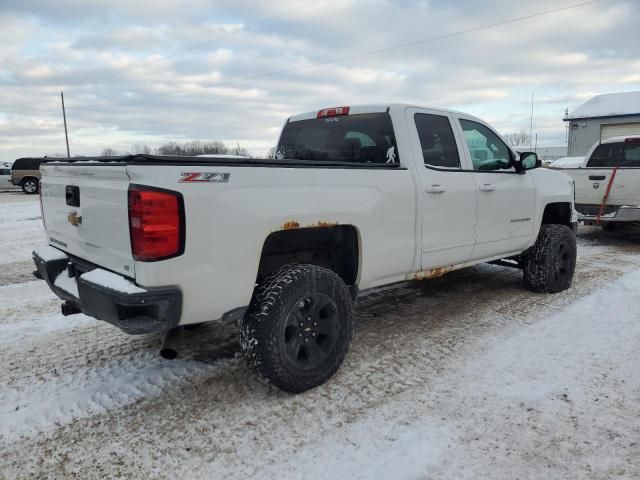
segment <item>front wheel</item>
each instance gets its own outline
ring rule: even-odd
[[[348,288],[339,276],[331,270],[314,265],[294,264],[284,266],[268,276],[258,285],[253,299],[241,328],[241,346],[247,362],[263,377],[269,380],[280,389],[291,392],[301,392],[324,383],[338,370],[348,351],[353,335],[353,304]]]
[[[38,193],[39,184],[38,180],[34,179],[26,179],[22,184],[22,189],[24,193],[29,194],[34,194]]]
[[[564,225],[550,224],[552,225],[542,225],[536,243],[524,257],[524,282],[527,289],[532,291],[548,293],[556,293],[568,289],[571,284],[575,269],[577,248],[575,234],[570,228]]]

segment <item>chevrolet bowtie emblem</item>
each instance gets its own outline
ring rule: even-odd
[[[78,225],[82,224],[82,216],[79,216],[76,211],[69,213],[67,219],[69,223],[77,227]]]

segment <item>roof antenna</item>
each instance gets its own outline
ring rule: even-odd
[[[62,111],[63,115],[64,125],[66,144],[67,154],[67,158],[70,158],[70,153],[68,135],[67,127],[66,116],[64,101],[64,96],[62,91],[61,90]]]
[[[534,95],[532,92],[531,105],[530,128],[529,149],[530,151],[532,150],[533,142],[533,125],[534,105]]]

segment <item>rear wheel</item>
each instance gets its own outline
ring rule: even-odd
[[[331,270],[313,265],[287,265],[268,276],[259,284],[241,329],[241,344],[245,357],[261,376],[269,380],[280,389],[291,392],[301,392],[322,384],[336,372],[344,360],[353,336],[353,304],[348,288],[337,274]]]
[[[601,225],[603,229],[604,230],[610,232],[616,231],[617,230],[619,226],[617,222],[602,222]]]
[[[538,292],[555,293],[568,289],[571,284],[575,269],[577,248],[575,234],[568,226],[552,224],[542,226],[535,244],[524,257],[524,282],[527,289]]]
[[[38,193],[39,185],[39,183],[37,179],[27,179],[22,182],[22,189],[24,193],[29,194],[33,194]]]

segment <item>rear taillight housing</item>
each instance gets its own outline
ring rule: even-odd
[[[132,253],[135,260],[146,262],[163,260],[181,255],[184,251],[185,228],[184,207],[182,195],[178,192],[150,187],[134,185],[129,187],[128,196],[129,225]]]

